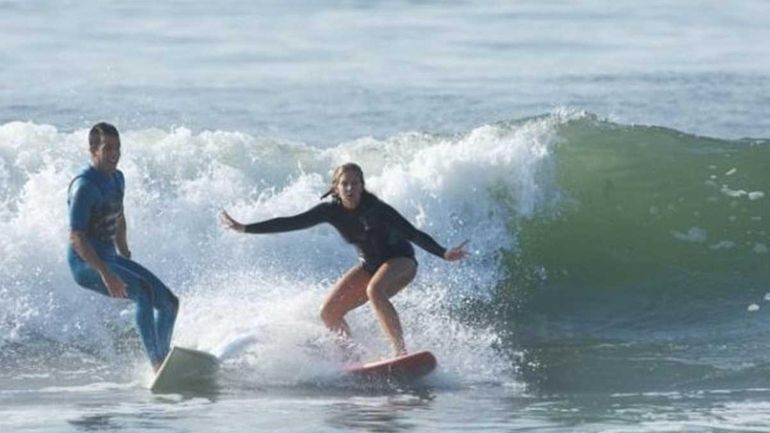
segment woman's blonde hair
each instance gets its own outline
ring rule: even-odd
[[[359,177],[365,192],[365,185],[363,172],[360,166],[355,163],[350,162],[341,165],[337,167],[334,171],[330,188],[321,196],[321,199],[325,198],[330,195],[339,200],[336,189],[342,175],[347,172],[351,172],[356,173]]]

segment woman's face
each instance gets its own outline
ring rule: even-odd
[[[339,179],[336,186],[336,192],[342,203],[345,208],[352,209],[357,208],[360,202],[363,190],[363,183],[360,177],[356,172],[348,170],[344,172]]]

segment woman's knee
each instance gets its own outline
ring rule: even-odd
[[[320,315],[322,322],[328,326],[338,323],[337,322],[341,319],[343,315],[339,314],[333,304],[329,302],[325,302],[320,309]]]
[[[367,286],[366,291],[367,298],[374,304],[378,304],[384,300],[387,300],[386,289],[382,283],[377,282],[375,283],[371,283]]]

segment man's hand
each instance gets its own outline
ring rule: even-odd
[[[131,253],[128,247],[127,240],[127,227],[124,213],[117,218],[117,227],[115,239],[115,245],[120,255],[126,258],[131,259]]]
[[[110,272],[106,272],[101,274],[102,279],[110,295],[111,296],[117,298],[127,298],[127,286],[125,282],[121,280],[118,276]]]

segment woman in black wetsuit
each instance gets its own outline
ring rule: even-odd
[[[455,261],[463,258],[466,254],[464,247],[467,241],[452,249],[445,249],[428,235],[417,229],[390,206],[365,190],[363,172],[357,164],[348,163],[337,167],[334,173],[331,188],[322,198],[332,194],[333,201],[322,203],[301,214],[244,225],[234,219],[224,210],[221,214],[221,220],[229,228],[244,233],[275,233],[303,229],[325,222],[332,224],[340,233],[346,241],[356,246],[361,263],[350,269],[335,285],[323,304],[321,310],[321,318],[328,328],[346,337],[350,337],[350,329],[344,319],[346,313],[370,301],[377,315],[380,325],[391,341],[397,355],[407,354],[398,315],[389,299],[410,283],[416,275],[417,265],[411,243],[416,244],[427,251],[448,261]]]

